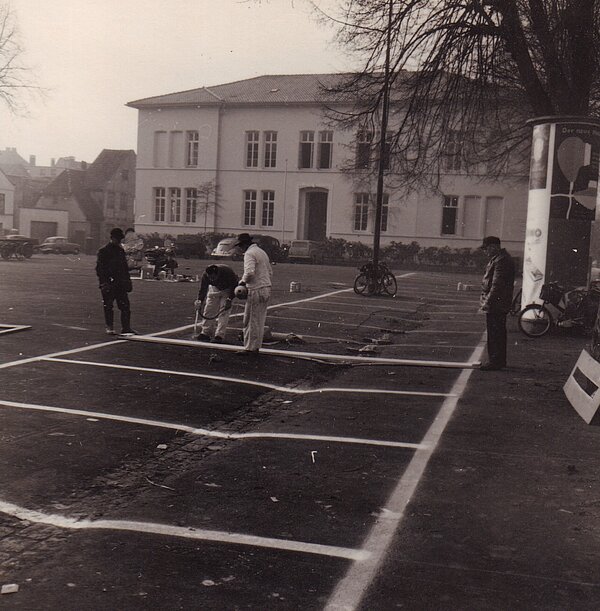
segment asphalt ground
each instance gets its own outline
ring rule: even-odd
[[[192,340],[196,283],[135,280],[132,325],[143,337],[130,341],[105,337],[93,257],[48,256],[0,263],[2,324],[31,325],[32,329],[0,335],[0,478],[0,583],[19,585],[18,593],[0,595],[0,609],[188,609],[599,608],[597,428],[584,425],[560,391],[586,339],[560,334],[529,341],[510,326],[510,368],[502,372],[481,372],[458,363],[477,363],[481,358],[484,319],[476,315],[478,291],[456,291],[457,282],[478,285],[477,276],[397,271],[399,290],[396,298],[364,298],[352,293],[353,268],[277,264],[268,326],[283,339],[267,347],[282,352],[250,358]],[[376,357],[439,361],[445,368],[372,364]],[[375,346],[377,353],[359,362],[330,363],[327,354],[356,358],[364,345]],[[241,307],[234,307],[227,343],[238,344]],[[180,271],[194,275],[202,271],[207,261],[180,261]],[[302,283],[301,293],[289,293],[291,280]],[[302,359],[289,355],[299,350],[313,355]]]

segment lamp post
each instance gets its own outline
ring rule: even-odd
[[[374,235],[373,250],[373,263],[374,275],[372,281],[376,282],[378,275],[380,245],[381,223],[383,199],[384,173],[386,161],[388,153],[387,148],[387,130],[389,110],[389,90],[390,68],[391,36],[391,32],[393,8],[393,0],[389,0],[388,11],[388,23],[386,37],[386,45],[384,75],[384,86],[381,113],[378,169],[376,198]]]

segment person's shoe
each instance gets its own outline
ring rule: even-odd
[[[220,336],[216,335],[211,341],[211,343],[222,344],[224,341],[224,339]]]
[[[129,329],[125,329],[119,334],[122,336],[131,336],[139,334],[131,328]]]
[[[109,335],[117,335],[116,331],[111,327],[107,327],[105,331],[106,334]]]
[[[211,339],[209,335],[202,333],[200,333],[196,338],[197,341],[205,342],[209,342]]]
[[[482,371],[493,371],[502,370],[504,366],[491,363],[484,363],[478,368]]]

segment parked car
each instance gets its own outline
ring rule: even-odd
[[[40,252],[47,254],[51,253],[64,254],[78,254],[82,247],[76,243],[69,242],[68,238],[60,236],[53,236],[47,238],[39,247]]]
[[[322,242],[307,240],[291,240],[288,253],[288,260],[292,262],[294,261],[316,263],[323,263],[324,259],[324,245]]]
[[[252,237],[254,242],[267,253],[271,261],[276,263],[285,260],[286,256],[285,250],[281,245],[278,239],[271,236],[261,235],[253,235]],[[243,260],[243,253],[239,248],[234,246],[237,241],[237,237],[223,238],[211,253],[211,258],[221,259],[230,258],[233,260]]]

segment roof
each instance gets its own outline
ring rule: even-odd
[[[92,190],[100,190],[104,188],[109,180],[111,180],[122,164],[128,157],[135,154],[133,150],[119,150],[103,149],[94,162],[87,169],[85,180],[85,186]]]
[[[326,102],[339,101],[339,96],[328,95],[327,89],[336,85],[344,78],[345,74],[302,74],[298,75],[267,75],[220,85],[205,87],[169,94],[151,97],[130,102],[126,105],[137,109],[165,106],[192,106],[235,104],[271,104],[275,105],[296,104],[322,104]]]

